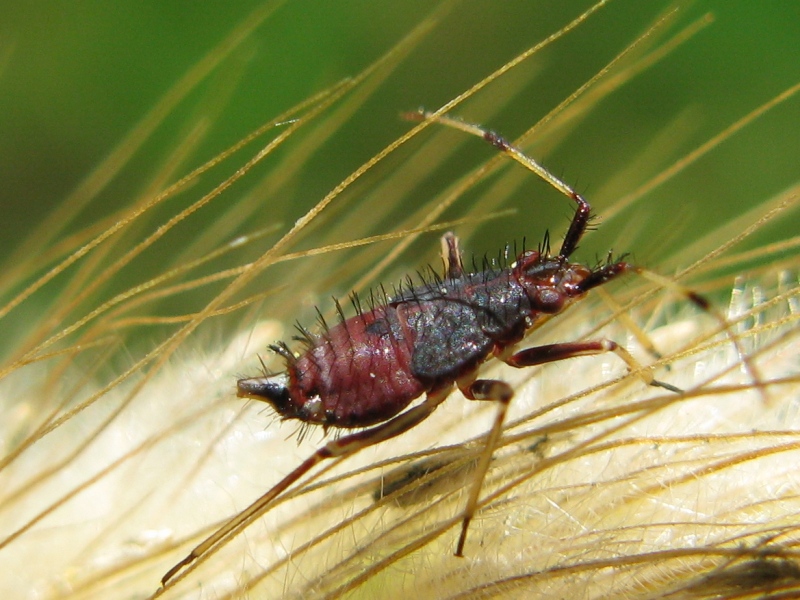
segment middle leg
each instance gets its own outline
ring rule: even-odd
[[[471,400],[490,400],[498,402],[498,410],[476,470],[475,477],[464,511],[461,530],[456,549],[455,555],[463,558],[463,551],[470,522],[476,511],[480,491],[502,431],[502,427],[506,417],[508,406],[513,395],[513,391],[509,384],[500,380],[482,379],[475,379],[475,373],[471,373],[458,381],[459,389],[465,397]]]
[[[500,437],[513,391],[509,384],[500,380],[484,379],[475,379],[475,374],[471,373],[458,381],[458,387],[465,397],[472,400],[492,400],[498,403],[498,411],[476,470],[475,477],[464,511],[461,531],[455,552],[456,556],[462,556],[469,525],[476,511],[481,488]],[[554,362],[571,358],[613,352],[623,360],[631,371],[635,371],[649,385],[663,388],[676,393],[683,392],[679,388],[654,379],[651,373],[640,365],[629,352],[611,340],[599,339],[538,346],[515,352],[510,348],[506,349],[512,353],[508,356],[502,351],[497,354],[501,360],[513,367],[522,368]]]

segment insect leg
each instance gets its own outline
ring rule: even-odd
[[[625,362],[630,370],[636,372],[649,385],[663,388],[678,393],[683,392],[679,388],[654,379],[649,370],[643,368],[628,351],[613,341],[603,338],[603,339],[545,345],[524,349],[502,360],[511,366],[521,368],[533,366],[580,356],[596,355],[608,352],[613,352]]]
[[[420,121],[426,119],[433,119],[442,124],[482,138],[538,176],[564,195],[576,202],[578,206],[565,236],[559,253],[560,257],[568,257],[573,253],[586,230],[590,216],[591,208],[588,202],[570,186],[554,175],[541,164],[507,141],[500,135],[481,126],[444,115],[435,116],[432,112],[421,110],[403,115],[405,119]]]
[[[468,399],[479,400],[496,400],[499,404],[499,409],[477,468],[475,480],[465,507],[461,533],[456,548],[455,556],[462,556],[468,528],[476,510],[481,487],[501,434],[509,403],[513,395],[513,391],[507,383],[497,380],[470,380],[468,376],[458,382],[459,389]],[[525,349],[508,356],[501,352],[497,354],[499,358],[511,366],[521,368],[563,360],[568,358],[614,352],[627,364],[630,370],[637,372],[647,384],[680,393],[681,389],[654,379],[650,373],[642,368],[629,352],[611,340],[599,339],[586,341],[546,345]]]
[[[463,268],[461,258],[461,254],[459,242],[459,238],[452,232],[447,232],[441,237],[442,255],[446,268],[446,277],[451,278],[460,278],[463,274]]]
[[[561,246],[559,256],[567,258],[573,253],[586,230],[591,214],[591,205],[571,187],[548,171],[545,167],[519,149],[512,145],[496,133],[478,126],[473,126],[482,132],[482,138],[536,174],[563,194],[576,202],[577,208]]]
[[[493,400],[498,402],[499,407],[479,462],[477,468],[472,488],[464,510],[461,531],[457,545],[455,555],[462,557],[468,529],[471,520],[476,511],[480,491],[502,431],[502,427],[506,416],[508,405],[513,395],[513,391],[507,383],[497,380],[480,379],[469,381],[470,377],[468,375],[465,382],[464,378],[458,382],[458,387],[465,397],[472,400]]]
[[[400,414],[390,420],[372,428],[354,433],[329,442],[313,454],[251,505],[238,514],[196,547],[182,560],[170,569],[161,580],[162,587],[180,571],[205,555],[215,551],[220,548],[267,510],[273,501],[315,466],[326,459],[349,456],[363,449],[402,434],[425,420],[449,394],[451,386],[447,385],[430,391],[423,402]]]

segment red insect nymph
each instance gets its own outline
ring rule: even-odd
[[[464,514],[456,555],[462,555],[469,523],[476,508],[481,485],[500,434],[513,389],[501,380],[477,379],[478,365],[493,355],[513,367],[526,367],[583,355],[614,351],[633,369],[638,366],[626,351],[610,340],[602,339],[549,345],[517,350],[516,345],[541,316],[556,314],[591,290],[634,268],[626,262],[612,262],[592,269],[568,260],[587,228],[591,208],[583,197],[496,134],[460,121],[419,113],[411,118],[429,118],[480,136],[531,170],[574,201],[578,206],[557,256],[550,254],[547,242],[537,251],[523,251],[512,265],[487,264],[475,272],[464,272],[457,238],[451,233],[442,237],[446,271],[442,277],[434,275],[417,286],[406,286],[367,309],[313,334],[300,328],[305,346],[297,356],[283,343],[271,347],[286,359],[286,373],[238,380],[238,396],[269,402],[282,417],[329,428],[362,429],[327,443],[253,504],[201,544],[164,576],[165,583],[181,568],[233,536],[309,470],[327,458],[350,455],[367,446],[395,437],[425,420],[456,386],[468,400],[497,400],[500,408],[479,464]],[[642,372],[648,382],[675,390],[671,386],[654,381]],[[412,401],[425,394],[425,400],[412,406]]]

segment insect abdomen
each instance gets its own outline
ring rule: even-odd
[[[306,422],[345,428],[367,426],[387,420],[400,412],[414,399],[438,385],[454,382],[489,356],[493,348],[515,342],[523,336],[526,317],[531,311],[523,290],[509,270],[469,274],[407,290],[389,303],[345,320],[312,338],[305,353],[298,358],[289,358],[288,380],[279,395],[272,390],[269,396],[277,411],[285,418],[297,418]]]
[[[386,305],[348,319],[316,337],[315,342],[290,368],[290,391],[294,403],[303,405],[304,420],[340,427],[367,426],[391,418],[429,388],[412,374],[410,365],[414,340],[398,316],[395,308]]]

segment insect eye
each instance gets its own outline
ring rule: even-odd
[[[547,313],[554,313],[559,311],[563,308],[565,301],[564,295],[552,289],[544,288],[536,295],[536,307],[537,309]]]

